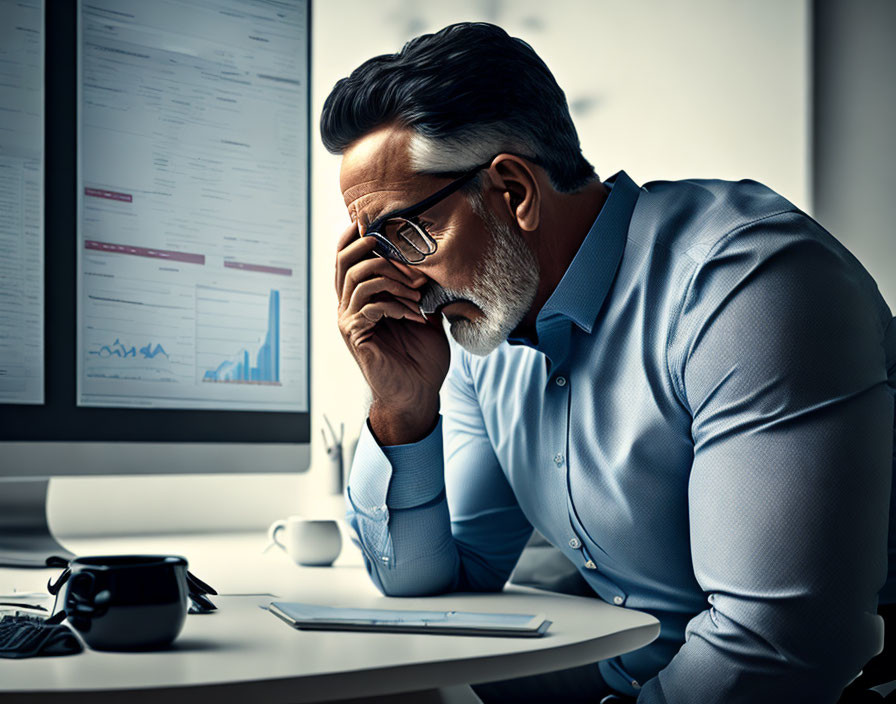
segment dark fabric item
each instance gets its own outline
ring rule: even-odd
[[[44,619],[31,616],[18,615],[0,617],[0,658],[24,658],[42,655],[62,655],[80,653],[83,649],[81,642],[67,625],[61,624],[47,623]]]
[[[882,652],[871,660],[863,667],[861,676],[856,679],[845,689],[838,704],[857,704],[864,701],[874,701],[874,696],[879,701],[896,701],[896,690],[884,699],[872,691],[869,695],[868,690],[872,687],[896,681],[896,604],[884,604],[879,607],[878,612],[884,619],[885,625],[884,648]]]
[[[553,704],[560,702],[567,704],[594,704],[613,692],[604,681],[596,664],[589,665],[514,679],[476,685],[471,687],[484,704],[503,704],[509,702],[524,704]]]

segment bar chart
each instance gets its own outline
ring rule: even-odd
[[[214,369],[206,371],[203,377],[204,382],[271,384],[280,384],[280,299],[278,290],[271,290],[269,297],[267,327],[263,343],[258,348],[254,355],[255,365],[251,364],[249,349],[243,348],[232,358],[224,361]]]
[[[214,293],[202,294],[197,300],[200,333],[197,339],[200,359],[227,351],[227,357],[214,367],[205,371],[202,377],[203,382],[234,384],[245,384],[280,385],[280,291],[271,288],[267,301],[267,317],[257,315],[258,294],[219,290]],[[211,315],[220,306],[226,306],[226,312],[208,323],[203,320],[204,315]],[[265,321],[265,327],[253,338],[252,321]],[[232,349],[241,343],[248,343],[231,352],[228,348]]]

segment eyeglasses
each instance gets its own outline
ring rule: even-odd
[[[436,252],[438,245],[421,224],[415,221],[416,217],[451,195],[472,179],[480,171],[491,165],[490,161],[475,167],[432,195],[414,205],[388,214],[378,219],[368,226],[365,235],[376,238],[377,244],[373,251],[377,255],[412,265],[418,264]]]

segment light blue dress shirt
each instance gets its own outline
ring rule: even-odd
[[[882,647],[883,622],[876,614],[877,601],[896,602],[896,529],[890,525],[896,364],[896,323],[871,277],[841,244],[796,207],[758,182],[703,180],[650,183],[640,188],[622,171],[607,182],[611,194],[558,286],[536,318],[537,340],[511,339],[486,357],[474,357],[452,343],[452,365],[442,390],[441,421],[430,435],[416,444],[381,448],[365,425],[347,488],[349,514],[373,581],[387,595],[424,595],[456,590],[501,590],[534,526],[575,564],[599,597],[613,604],[650,612],[662,622],[659,638],[644,648],[598,664],[605,682],[642,703],[835,702],[839,692]]]

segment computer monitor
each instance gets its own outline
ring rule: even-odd
[[[308,0],[158,0],[92,0],[78,4],[0,1],[0,12],[17,13],[13,34],[19,65],[23,89],[0,98],[45,113],[45,150],[41,158],[40,114],[0,126],[0,204],[20,220],[0,223],[0,433],[0,564],[39,565],[48,553],[66,554],[48,533],[44,502],[48,477],[59,475],[284,472],[304,472],[310,460],[309,110],[310,4]],[[45,100],[35,99],[34,86],[46,77]],[[34,169],[45,166],[43,194]]]

